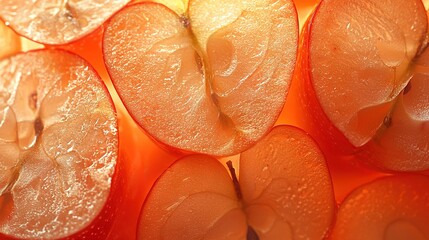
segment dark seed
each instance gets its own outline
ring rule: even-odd
[[[383,121],[383,124],[387,127],[391,126],[392,122],[392,118],[390,116],[386,116]]]
[[[185,28],[188,28],[190,24],[190,20],[185,16],[183,14],[180,18],[180,20],[182,24]]]
[[[35,135],[38,136],[43,132],[44,126],[44,125],[41,119],[40,118],[39,116],[34,122]]]

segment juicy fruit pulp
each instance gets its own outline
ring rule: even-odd
[[[187,15],[178,15],[161,4],[153,3],[141,3],[127,7],[113,17],[107,26],[104,37],[103,48],[107,68],[117,91],[131,115],[150,135],[160,142],[176,148],[219,156],[238,153],[248,148],[264,135],[273,125],[284,103],[295,60],[298,32],[296,15],[292,1],[226,1],[194,0],[189,2]]]
[[[406,240],[410,239],[417,240],[429,239],[429,229],[427,228],[429,220],[429,194],[427,190],[429,187],[429,179],[427,176],[415,175],[403,175],[383,178],[361,187],[352,192],[341,205],[338,214],[336,225],[333,230],[332,237],[333,240],[359,240],[363,239],[368,240]]]
[[[429,130],[426,124],[429,120],[427,94],[428,85],[415,79],[426,78],[428,71],[418,76],[416,72],[418,57],[426,46],[425,38],[427,33],[427,18],[425,10],[420,0],[396,0],[382,1],[368,0],[360,1],[326,0],[321,3],[305,27],[300,60],[300,76],[302,97],[307,109],[311,112],[313,125],[309,131],[327,147],[345,148],[344,152],[363,151],[376,161],[380,167],[398,170],[418,170],[429,168],[429,150],[427,146]],[[388,151],[393,151],[398,156],[391,160],[392,164],[383,164],[381,159],[387,159]],[[418,95],[407,103],[402,100],[409,97],[405,94]],[[365,144],[372,145],[376,150],[367,151]],[[414,108],[414,111],[402,111],[401,108]],[[413,86],[414,81],[417,86],[408,90],[406,86]]]
[[[331,181],[324,157],[314,142],[301,130],[288,126],[280,126],[275,128],[264,138],[240,157],[239,180],[235,179],[234,169],[231,171],[233,180],[223,165],[213,158],[200,155],[189,156],[177,161],[163,174],[153,187],[142,209],[139,234],[140,239],[203,239],[235,239],[253,239],[248,237],[255,234],[261,239],[322,239],[329,229],[335,213],[335,206]]]
[[[0,18],[10,23],[10,26],[21,35],[40,43],[49,44],[64,44],[78,39],[91,32],[100,26],[114,13],[126,5],[131,0],[104,0],[100,1],[90,0],[82,0],[78,1],[68,0],[38,1],[28,0],[0,0]]]
[[[19,238],[56,238],[65,237],[82,230],[90,224],[102,210],[108,198],[112,185],[112,179],[117,161],[118,141],[116,115],[107,91],[98,76],[87,63],[80,58],[67,52],[55,50],[41,50],[16,55],[0,61],[0,120],[0,233]]]

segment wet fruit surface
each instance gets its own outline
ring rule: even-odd
[[[37,1],[27,0],[2,0],[0,10],[0,18],[10,23],[11,27],[17,32],[26,37],[34,41],[46,44],[64,44],[78,39],[96,29],[114,13],[130,2],[126,0],[101,1],[89,0],[78,1],[74,0]]]
[[[327,234],[334,218],[335,205],[330,177],[324,158],[314,141],[302,131],[290,126],[278,126],[257,144],[241,155],[239,165],[235,170],[231,162],[227,163],[230,175],[225,167],[214,158],[201,155],[188,156],[177,161],[158,179],[143,206],[139,226],[139,239],[223,239],[249,239],[249,235],[258,237],[253,239],[320,239]]]
[[[298,29],[295,12],[290,1],[258,1],[254,2],[220,1],[189,1],[188,15],[179,15],[162,5],[153,3],[140,3],[126,8],[112,18],[107,27],[104,37],[103,48],[106,65],[116,89],[132,117],[152,136],[160,142],[173,147],[189,151],[221,156],[239,153],[247,148],[265,134],[274,123],[284,103],[295,59]]]
[[[349,239],[352,240],[364,239],[371,240],[403,240],[407,239],[422,240],[429,238],[428,224],[429,220],[429,193],[427,190],[429,186],[429,179],[427,176],[415,175],[405,175],[382,178],[361,187],[352,192],[341,205],[335,227],[332,234],[332,239],[337,240]]]
[[[291,92],[298,91],[295,104],[302,104],[303,116],[298,125],[315,137],[326,153],[333,153],[341,155],[356,155],[364,161],[385,170],[404,171],[420,171],[429,168],[427,113],[427,79],[428,69],[424,66],[427,43],[426,38],[428,26],[427,14],[421,1],[408,1],[396,0],[383,3],[369,0],[353,2],[334,0],[326,0],[321,3],[304,27],[300,48],[297,73],[291,87]]]
[[[425,94],[428,88],[426,80],[428,56],[423,46],[425,41],[421,42],[422,46],[417,50],[418,54],[409,62],[407,69],[403,68],[406,64],[400,63],[401,67],[397,66],[400,60],[404,43],[401,39],[401,33],[395,32],[400,24],[410,20],[402,21],[397,20],[404,18],[413,19],[422,15],[420,10],[415,14],[407,16],[407,9],[411,8],[410,2],[419,5],[417,1],[408,1],[399,8],[403,12],[395,14],[390,9],[394,8],[394,1],[365,4],[364,0],[358,0],[353,3],[356,8],[352,8],[349,12],[350,19],[343,13],[337,13],[333,9],[329,17],[333,19],[339,19],[323,27],[324,32],[320,34],[318,42],[341,45],[337,50],[318,54],[322,55],[329,55],[339,51],[348,56],[344,58],[333,57],[326,63],[332,66],[342,62],[350,69],[366,66],[367,61],[363,58],[374,55],[379,56],[376,60],[384,65],[388,76],[393,70],[399,77],[395,79],[397,85],[403,77],[412,72],[417,73],[409,75],[411,81],[398,87],[399,91],[391,91],[399,95],[393,102],[386,105],[389,109],[390,117],[386,117],[386,109],[382,107],[378,109],[369,108],[361,112],[358,116],[371,116],[369,125],[361,124],[357,129],[359,131],[364,130],[364,134],[373,132],[374,126],[381,123],[380,127],[376,132],[375,138],[367,143],[357,151],[351,143],[325,115],[315,95],[311,81],[293,81],[288,94],[288,99],[280,117],[275,124],[290,124],[304,128],[318,141],[318,145],[322,146],[323,152],[329,168],[330,175],[335,192],[335,200],[339,205],[344,201],[343,206],[349,205],[347,214],[342,213],[340,217],[345,221],[339,220],[335,236],[341,236],[343,240],[345,235],[338,235],[339,229],[342,234],[352,234],[360,240],[363,233],[367,233],[368,221],[359,222],[356,218],[370,209],[379,221],[373,224],[373,229],[379,228],[378,232],[383,232],[382,240],[412,240],[428,239],[425,230],[427,226],[425,218],[412,218],[418,214],[409,210],[413,207],[422,212],[426,212],[424,203],[419,202],[416,198],[425,199],[426,185],[417,183],[421,180],[408,180],[400,176],[400,181],[396,181],[393,186],[383,183],[373,191],[376,197],[363,194],[369,189],[374,189],[369,185],[361,186],[383,176],[388,176],[392,173],[386,173],[385,170],[413,171],[425,169],[428,163],[425,152],[429,141],[426,134],[427,126],[427,98]],[[106,84],[112,97],[118,113],[119,158],[114,167],[115,174],[111,178],[110,196],[103,195],[107,200],[97,202],[104,206],[97,212],[92,212],[86,215],[85,211],[72,207],[77,211],[70,211],[67,216],[74,216],[72,221],[68,221],[67,217],[57,218],[52,223],[48,223],[52,215],[47,214],[44,220],[47,225],[44,229],[52,232],[51,236],[68,236],[72,239],[135,239],[137,231],[142,232],[143,224],[137,224],[139,212],[147,194],[155,181],[173,162],[178,161],[172,167],[189,158],[185,156],[187,152],[178,151],[155,140],[136,124],[127,111],[112,85],[106,70],[103,58],[102,43],[105,30],[104,25],[99,27],[94,31],[90,31],[78,37],[71,43],[60,45],[45,46],[31,41],[22,37],[21,38],[7,26],[0,26],[0,58],[10,56],[20,50],[24,51],[35,48],[66,49],[82,57],[92,65]],[[240,198],[232,177],[228,172],[228,168],[216,162],[214,158],[205,156],[194,160],[195,166],[200,160],[210,168],[202,174],[202,183],[208,176],[221,169],[226,180],[216,182],[215,184],[225,183],[229,185],[217,186],[222,192],[226,190],[232,200],[227,204],[220,204],[220,208],[226,209],[232,207],[239,210],[225,216],[217,222],[225,224],[219,224],[209,232],[217,239],[228,233],[235,233],[245,239],[257,239],[262,236],[262,232],[266,233],[270,240],[275,236],[281,236],[280,240],[292,235],[290,229],[317,235],[326,230],[329,226],[323,224],[316,226],[318,222],[327,223],[331,215],[327,214],[325,220],[312,214],[331,211],[331,205],[335,207],[329,194],[322,211],[317,207],[308,211],[308,201],[305,205],[301,197],[306,197],[311,202],[310,206],[318,206],[317,201],[321,202],[323,197],[319,197],[320,192],[328,192],[322,183],[326,176],[325,169],[318,172],[310,171],[309,165],[302,162],[297,162],[295,167],[293,161],[288,161],[287,168],[295,171],[284,174],[281,178],[295,177],[293,181],[284,181],[280,184],[279,178],[274,180],[268,176],[283,171],[281,163],[270,164],[265,161],[244,161],[240,162],[240,155],[235,155],[217,159],[222,163],[231,161],[236,173],[242,194],[247,191],[247,196],[251,196],[254,189],[269,189],[257,199],[260,203],[264,203],[267,208],[261,206],[244,208],[250,204],[244,201],[244,197]],[[65,189],[60,186],[70,186],[60,182],[75,173],[77,182],[82,175],[78,171],[81,161],[73,161],[74,154],[66,161],[60,160],[58,165],[53,161],[44,161],[41,154],[33,154],[46,134],[39,132],[46,130],[46,123],[40,118],[40,114],[30,114],[32,120],[19,124],[19,129],[16,133],[17,144],[14,148],[28,153],[15,159],[16,151],[11,151],[10,146],[0,147],[0,159],[7,158],[4,164],[13,164],[21,167],[22,171],[14,171],[10,173],[9,168],[0,166],[0,192],[4,193],[0,198],[0,239],[6,239],[17,235],[7,233],[2,227],[11,220],[13,211],[20,212],[20,216],[24,216],[24,212],[32,213],[27,206],[36,206],[32,209],[38,213],[47,212],[53,209],[60,209],[58,203],[59,196],[68,195],[57,192]],[[165,5],[163,13],[167,16],[173,16],[173,21],[186,36],[191,36],[190,44],[199,57],[194,55],[187,57],[185,62],[171,61],[175,63],[181,62],[182,69],[189,69],[189,63],[196,64],[197,68],[208,72],[209,66],[208,52],[204,56],[200,46],[209,45],[193,37],[198,36],[206,40],[217,34],[210,35],[210,16],[199,20],[199,28],[204,30],[198,32],[193,26],[198,22],[199,14],[194,14],[198,20],[191,21],[188,9],[188,4],[197,4],[198,13],[235,12],[238,1],[198,1],[176,0],[151,0]],[[175,216],[163,230],[168,229],[162,236],[169,236],[169,232],[177,233],[183,231],[198,233],[196,229],[179,229],[194,220],[191,218],[197,216],[196,212],[203,211],[210,213],[216,217],[219,212],[214,199],[208,199],[204,204],[200,203],[193,206],[184,206],[176,212]],[[26,199],[32,200],[31,204],[19,209],[15,207],[11,191],[15,184],[29,178],[29,172],[33,174],[40,172],[38,180],[41,186],[37,191],[48,190],[59,190],[53,193],[30,194],[36,191],[33,186],[37,186],[36,180],[28,184],[30,188],[24,193],[30,193]],[[231,48],[227,42],[215,37],[212,48],[213,64],[225,70],[231,55]],[[298,74],[293,77],[305,80],[312,71],[309,67],[310,59],[309,43],[308,38],[302,38],[307,40],[300,47],[301,55],[295,70]],[[27,113],[27,109],[34,109],[34,102],[40,101],[40,94],[31,94],[27,92],[14,96],[22,102],[16,105],[16,109],[20,109]],[[302,26],[307,16],[319,1],[315,0],[305,1],[295,1],[299,18],[299,25]],[[91,121],[80,121],[72,125],[80,127],[79,130],[69,131],[67,127],[55,129],[49,133],[67,136],[79,136],[80,130],[90,130],[87,124],[91,124]],[[9,116],[1,111],[0,138],[10,142],[12,125]],[[42,221],[26,221],[30,218],[15,218],[15,222],[20,221],[33,229],[31,233],[24,228],[20,228],[18,234],[25,234],[29,236],[37,232],[37,227],[41,226]],[[352,54],[365,49],[353,45],[355,37],[359,37],[356,42],[370,42],[364,47],[376,49],[378,53],[357,57]],[[54,64],[55,60],[39,63],[35,60],[27,61],[26,67],[16,68],[18,73],[27,73],[27,70],[36,68],[37,64]],[[284,216],[290,216],[286,222],[271,210],[271,206],[280,207],[291,207]],[[296,176],[302,174],[318,175],[320,182],[312,181],[310,185]],[[216,32],[227,32],[228,26],[228,17],[224,18],[213,17],[222,27]],[[393,209],[402,212],[401,218],[393,218],[389,221],[379,220],[385,217],[393,215],[385,213]],[[164,28],[155,26],[161,26],[165,16],[154,16],[161,20],[154,24],[154,36],[158,36],[158,31]],[[217,91],[224,91],[234,82],[214,83]],[[250,42],[263,38],[263,34],[242,34],[248,37]],[[178,181],[167,186],[171,193],[176,192],[182,182]],[[55,138],[56,142],[50,144],[52,148],[56,146],[62,148],[70,146]],[[43,26],[48,33],[59,25],[49,23]],[[252,172],[247,174],[249,185],[243,184],[246,173],[241,172],[245,167]],[[262,147],[262,152],[271,152],[276,144]],[[92,138],[91,142],[98,142],[100,133],[86,136]],[[49,106],[56,108],[55,103],[62,98],[51,98]],[[365,200],[354,201],[360,205],[350,204],[353,195]],[[215,10],[209,9],[225,3],[230,4],[228,9],[220,7]],[[373,6],[387,4],[391,4],[386,8],[376,10]],[[151,219],[146,225],[150,227],[157,224],[156,219]],[[418,24],[411,31],[420,31],[424,24]],[[215,102],[216,98],[212,98],[210,89],[206,90],[207,97]],[[258,155],[257,150],[246,154],[251,158]],[[334,25],[338,25],[341,29],[325,31]],[[132,54],[128,55],[124,54],[123,59],[131,59],[136,56]],[[311,106],[311,111],[303,113],[301,108]],[[131,41],[122,41],[122,45],[136,45]],[[283,199],[287,199],[284,204],[276,205],[272,204]],[[406,39],[406,46],[412,46],[413,39]],[[344,11],[351,8],[344,3],[340,8]],[[289,189],[287,185],[293,182],[300,191],[293,187]],[[176,69],[174,64],[170,66],[166,64],[165,69]],[[345,64],[362,60],[364,64]],[[339,155],[338,149],[347,153],[352,155]],[[70,172],[65,171],[64,163],[67,162]],[[308,24],[302,31],[308,31],[312,28]],[[245,216],[255,216],[255,218],[243,219],[243,211]],[[313,216],[313,220],[304,220],[307,215]],[[63,32],[53,37],[56,42]],[[402,185],[415,185],[412,190]],[[350,27],[343,20],[345,19],[351,20]],[[377,26],[371,27],[371,22],[379,22]],[[26,156],[32,156],[26,161],[21,161]],[[304,193],[306,189],[311,190],[314,196],[310,193]],[[393,13],[394,17],[390,19],[385,17]],[[136,21],[131,21],[130,26],[137,25]],[[0,82],[3,82],[3,74],[0,74]],[[135,0],[132,4],[146,1]],[[62,68],[55,73],[59,73],[66,70]],[[56,201],[48,202],[41,201],[47,199]],[[63,226],[69,226],[68,229],[59,229]],[[37,111],[41,112],[40,107],[36,104]],[[76,110],[71,112],[75,113],[80,111],[78,106]],[[162,47],[166,46],[165,42],[160,42]],[[323,4],[328,4],[330,0],[325,0]],[[174,46],[174,41],[166,43]],[[91,66],[84,71],[92,71]],[[172,105],[172,101],[168,101],[166,105]],[[177,109],[184,108],[179,103]],[[319,108],[315,108],[313,104],[319,104]],[[174,235],[172,239],[177,239],[179,235]],[[244,13],[248,20],[253,19]],[[170,120],[176,123],[177,117]],[[35,85],[25,83],[31,88]],[[400,200],[392,198],[395,194]],[[83,220],[76,225],[77,219]],[[21,1],[12,1],[13,5]],[[23,96],[29,94],[26,101]],[[405,25],[405,32],[410,31]],[[136,40],[143,42],[143,37]],[[49,75],[39,74],[44,78]],[[4,175],[1,171],[8,169]],[[51,231],[55,225],[58,229]],[[326,38],[332,35],[335,39]],[[83,194],[86,189],[80,188]],[[10,233],[16,230],[9,228]],[[177,203],[177,201],[173,199],[171,203]],[[366,35],[369,31],[373,36]],[[411,200],[407,195],[414,196]],[[117,31],[123,31],[122,26]],[[120,49],[120,43],[115,46]],[[364,15],[366,20],[361,22]],[[339,34],[340,30],[347,31]],[[0,10],[4,10],[1,3]],[[344,114],[344,118],[351,117]],[[329,134],[321,130],[328,130]],[[398,132],[402,135],[398,139]],[[359,189],[349,195],[356,188]],[[65,94],[69,97],[74,94]],[[95,145],[88,144],[89,148]],[[17,161],[25,164],[16,164]],[[254,55],[256,59],[261,56]],[[349,215],[353,216],[351,222]],[[194,198],[193,202],[199,203]],[[193,213],[188,213],[189,208]],[[429,1],[423,1],[426,5]],[[309,36],[308,32],[303,36]],[[83,87],[87,84],[79,84]],[[358,92],[359,88],[353,88]],[[8,121],[2,121],[7,117]],[[278,186],[284,186],[283,190]],[[417,186],[421,190],[415,190]],[[353,222],[353,226],[347,225]],[[74,3],[70,0],[69,5]],[[422,21],[418,18],[417,23]],[[70,182],[73,186],[78,185]],[[304,85],[299,86],[297,82]],[[307,96],[314,93],[312,97]],[[81,143],[86,145],[87,141]],[[11,25],[12,21],[6,24]],[[344,46],[348,41],[349,45]],[[277,152],[282,153],[283,149]],[[254,63],[258,61],[248,61]],[[8,67],[9,63],[3,67]],[[22,90],[22,86],[17,88]],[[14,127],[18,129],[18,124]],[[336,148],[331,148],[333,144]],[[183,176],[184,180],[188,176]],[[377,223],[387,223],[381,225]],[[381,201],[384,205],[380,206]],[[93,17],[98,18],[95,14]],[[174,55],[169,52],[170,56]],[[65,91],[64,87],[61,92]],[[420,219],[424,220],[419,223]]]
[[[2,172],[0,184],[0,233],[21,238],[55,238],[64,237],[84,229],[100,213],[108,198],[117,161],[118,141],[116,117],[110,97],[98,76],[87,63],[80,58],[67,52],[52,50],[41,50],[15,55],[0,62],[1,87],[0,108],[1,115],[0,136],[0,168]]]

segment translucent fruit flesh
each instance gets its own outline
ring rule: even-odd
[[[316,10],[303,29],[303,36],[298,63],[299,70],[291,87],[293,91],[299,90],[298,103],[305,107],[304,121],[299,120],[299,124],[316,138],[325,152],[346,155],[354,154],[365,161],[385,170],[406,171],[420,171],[429,168],[429,131],[427,126],[429,106],[426,75],[428,74],[426,51],[428,25],[426,13],[421,1],[411,1],[393,0],[386,2],[368,0],[356,2],[341,2],[341,0],[325,0]]]
[[[1,0],[0,18],[10,23],[12,28],[21,35],[26,37],[34,41],[46,44],[64,44],[78,39],[91,32],[100,26],[114,13],[126,5],[131,0],[116,0],[110,1],[104,0],[100,1],[88,0],[65,0],[43,1],[21,0]]]
[[[365,160],[380,168],[399,171],[419,171],[429,169],[429,69],[429,51],[427,48],[417,59],[413,61],[414,73],[405,89],[399,95],[392,112],[388,117],[388,126],[381,127],[373,140],[363,147],[360,153]]]
[[[403,175],[383,178],[361,187],[352,192],[341,205],[339,211],[336,223],[332,233],[332,240],[338,240],[348,239],[351,240],[359,240],[363,239],[370,240],[407,240],[407,239],[420,240],[429,239],[429,231],[427,227],[429,220],[429,194],[427,190],[429,187],[429,179],[427,176],[415,175]]]
[[[176,148],[219,156],[230,155],[244,150],[264,135],[274,123],[283,106],[295,60],[297,36],[298,32],[295,11],[292,3],[288,1],[225,1],[194,0],[189,2],[188,16],[180,16],[162,5],[153,3],[141,3],[127,7],[112,18],[108,25],[105,33],[103,47],[106,65],[115,87],[129,112],[136,122],[158,141]]]
[[[0,173],[0,234],[18,238],[59,238],[69,236],[82,230],[90,224],[102,210],[105,205],[111,189],[112,179],[117,161],[117,150],[118,146],[116,116],[108,93],[98,76],[87,63],[80,58],[67,52],[52,50],[41,50],[16,55],[0,61],[0,121]]]
[[[240,155],[239,181],[233,180],[224,166],[214,158],[200,155],[188,156],[177,161],[161,176],[152,189],[142,209],[139,225],[139,239],[211,239],[250,239],[246,236],[255,234],[261,239],[322,239],[329,230],[335,213],[335,204],[331,182],[325,159],[315,143],[302,131],[290,126],[281,126],[275,128],[264,138],[252,148]]]
[[[374,136],[393,104],[394,100],[407,84],[411,75],[409,67],[410,63],[421,46],[427,30],[427,22],[426,13],[420,1],[409,1],[399,0],[381,1],[369,0],[354,2],[339,0],[323,1],[319,7],[312,22],[310,37],[310,66],[312,80],[316,94],[324,111],[332,122],[346,137],[354,146],[358,147],[364,145]]]

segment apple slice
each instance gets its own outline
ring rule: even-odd
[[[378,133],[359,153],[365,161],[369,162],[380,168],[398,171],[419,171],[429,169],[429,50],[427,49],[413,62],[414,74],[403,91],[398,97],[393,110],[386,118],[388,120],[383,127],[379,129]]]
[[[329,151],[338,151],[350,154],[380,135],[380,129],[384,128],[391,121],[396,122],[391,117],[401,104],[400,96],[414,74],[416,59],[426,46],[427,16],[423,5],[420,0],[393,0],[387,1],[365,0],[356,1],[338,0],[324,0],[318,7],[304,30],[301,52],[299,58],[300,70],[296,80],[310,123],[307,129],[322,145],[322,149]],[[396,138],[410,138],[419,132],[409,125],[418,124],[411,120],[399,126],[406,131],[395,131]],[[428,94],[423,92],[422,101],[418,107],[421,112],[429,105]],[[413,158],[415,153],[399,154],[408,160]],[[391,151],[403,143],[396,142],[388,149]],[[429,162],[429,152],[426,151],[422,160]],[[416,141],[411,143],[421,148],[425,146]],[[420,123],[428,120],[420,119]],[[422,136],[429,134],[427,130]]]
[[[381,240],[425,240],[429,238],[429,231],[428,227],[429,219],[429,191],[429,177],[421,175],[405,175],[401,176],[394,176],[382,178],[361,187],[353,191],[344,201],[341,205],[338,214],[337,221],[332,233],[332,240]]]
[[[189,0],[146,0],[135,0],[131,1],[131,5],[132,4],[140,2],[152,2],[159,3],[165,6],[175,12],[179,15],[186,14],[189,3]]]
[[[94,70],[81,58],[64,51],[52,50],[40,50],[16,55],[0,61],[0,222],[0,237],[56,239],[72,235],[81,237],[98,236],[90,239],[104,239],[108,232],[109,220],[111,223],[115,204],[119,198],[118,175],[113,173],[117,167],[118,149],[117,122],[114,108],[106,88]]]
[[[199,0],[190,0],[186,15],[178,15],[163,5],[156,3],[140,3],[126,7],[118,13],[108,22],[103,41],[103,48],[106,65],[115,87],[124,104],[137,123],[158,141],[172,147],[189,151],[219,156],[230,155],[244,151],[262,137],[274,124],[283,106],[294,66],[296,55],[298,28],[294,4],[288,0],[275,1]]]
[[[290,239],[322,239],[329,230],[335,214],[335,203],[331,181],[324,157],[314,141],[301,130],[290,126],[280,126],[275,128],[265,137],[253,147],[240,156],[239,181],[231,162],[227,163],[231,176],[223,165],[215,159],[205,155],[194,155],[182,158],[175,163],[158,179],[148,196],[141,212],[138,235],[139,239],[247,239]]]
[[[22,0],[1,0],[0,18],[9,23],[12,28],[21,35],[26,37],[34,41],[45,44],[63,44],[71,42],[80,38],[90,33],[103,24],[108,18],[127,4],[131,0],[115,0],[111,1],[105,0],[64,0],[44,1]]]
[[[0,59],[16,53],[20,51],[21,47],[19,36],[14,32],[0,20]]]

